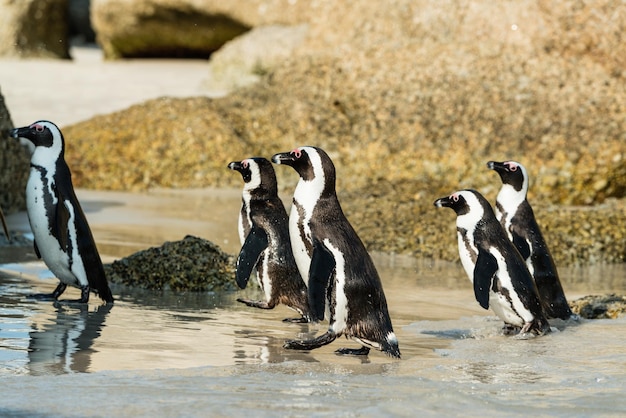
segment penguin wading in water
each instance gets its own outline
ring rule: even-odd
[[[64,138],[58,127],[50,121],[39,121],[29,126],[15,129],[11,132],[14,138],[24,138],[30,140],[36,147],[31,157],[30,172],[26,189],[27,214],[34,237],[34,248],[38,257],[43,259],[50,271],[61,281],[51,295],[42,295],[57,300],[69,285],[79,288],[82,292],[78,303],[88,303],[91,290],[106,302],[113,302],[113,298],[107,282],[101,259],[88,224],[73,188],[70,171],[64,159]]]
[[[292,252],[288,226],[288,216],[284,206],[278,195],[277,182],[273,166],[269,160],[257,157],[229,163],[228,168],[237,171],[242,175],[244,182],[241,210],[239,216],[238,230],[242,247],[237,260],[236,282],[241,289],[245,288],[253,271],[256,270],[258,282],[266,297],[266,301],[254,301],[240,298],[236,300],[249,306],[264,309],[273,309],[279,302],[297,311],[303,317],[284,320],[288,322],[309,323],[310,317],[308,302],[307,288],[299,272]]]
[[[531,333],[541,335],[551,330],[541,305],[534,282],[520,254],[507,237],[503,228],[496,218],[492,208],[485,198],[478,191],[468,189],[457,192],[447,197],[439,198],[433,203],[438,207],[448,207],[454,210],[458,216],[456,222],[460,260],[469,278],[473,283],[475,298],[484,309],[490,308],[512,329],[521,328],[520,334]]]
[[[497,196],[495,213],[497,218],[505,229],[508,236],[522,256],[536,284],[541,302],[548,318],[570,319],[573,314],[569,306],[559,279],[557,269],[544,238],[536,221],[533,210],[527,199],[527,194],[529,186],[529,179],[526,169],[519,163],[514,161],[500,162],[489,161],[487,165],[489,169],[495,170],[499,175],[503,184]]]
[[[289,165],[298,172],[300,179],[295,189],[289,221],[290,235],[295,258],[302,276],[307,278],[309,304],[314,320],[323,320],[328,308],[329,328],[325,334],[310,340],[288,340],[283,347],[291,349],[310,350],[330,343],[343,334],[361,344],[363,348],[357,349],[342,348],[335,352],[339,354],[367,355],[371,347],[393,357],[400,358],[398,342],[393,330],[381,281],[372,260],[361,241],[343,213],[335,192],[335,168],[330,158],[322,149],[308,146],[298,148],[290,152],[276,154],[272,158],[273,163]]]

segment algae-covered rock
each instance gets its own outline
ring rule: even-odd
[[[225,253],[216,245],[204,239],[192,236],[186,236],[183,240],[174,242],[166,242],[160,247],[155,247],[141,251],[119,260],[105,266],[107,277],[111,282],[148,289],[161,289],[201,291],[235,290],[234,274],[235,270],[233,257]]]
[[[589,295],[570,302],[570,306],[573,312],[586,319],[600,319],[604,318],[613,319],[623,316],[626,311],[626,295],[619,295],[612,293],[613,294],[599,295]]]

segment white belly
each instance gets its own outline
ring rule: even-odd
[[[295,203],[291,209],[289,220],[289,229],[291,245],[292,245],[292,250],[299,272],[305,283],[308,287],[309,271],[311,259],[308,253],[305,245],[300,234],[299,225],[298,213]]]
[[[504,321],[510,324],[521,326],[534,320],[533,314],[526,308],[513,287],[512,280],[508,273],[504,257],[496,250],[492,248],[491,253],[496,258],[498,265],[498,270],[497,275],[501,286],[508,290],[511,301],[507,300],[503,295],[495,293],[490,290],[489,299],[489,303],[492,310]]]
[[[80,279],[71,271],[79,268],[84,270],[80,256],[74,263],[72,270],[70,270],[69,257],[65,249],[61,248],[59,242],[51,233],[48,226],[49,224],[44,203],[44,186],[41,181],[39,172],[35,171],[29,178],[26,190],[26,195],[27,211],[32,232],[36,243],[42,258],[49,269],[60,281],[73,286],[82,286],[87,285],[86,274],[79,274]],[[70,239],[76,239],[76,231],[70,231]],[[69,223],[72,224],[73,220],[73,211],[72,209]],[[53,204],[58,203],[53,197]],[[74,247],[74,253],[77,254],[77,249]]]

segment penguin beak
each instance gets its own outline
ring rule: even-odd
[[[286,152],[288,153],[279,153],[275,154],[272,158],[272,162],[276,164],[280,164],[291,165],[295,162],[294,157],[292,153]]]
[[[501,172],[506,172],[508,171],[508,167],[502,162],[489,161],[486,166],[490,169],[500,173]]]
[[[11,137],[16,139],[23,138],[30,139],[31,133],[31,129],[28,127],[23,127],[19,128],[11,129],[10,134]]]
[[[434,206],[437,207],[451,207],[451,204],[452,202],[449,196],[447,197],[443,197],[438,199],[434,202]]]
[[[232,170],[239,171],[241,171],[242,167],[241,162],[239,161],[233,161],[228,164],[228,168]]]

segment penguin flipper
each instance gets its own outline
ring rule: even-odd
[[[55,220],[54,226],[57,230],[53,232],[57,238],[61,247],[65,251],[67,251],[69,244],[69,233],[68,224],[70,217],[70,212],[64,199],[57,191],[57,200]]]
[[[524,237],[519,234],[514,230],[511,231],[512,236],[512,240],[514,245],[522,256],[523,259],[526,260],[530,257],[531,253],[531,248],[529,243]]]
[[[268,247],[268,237],[264,230],[257,226],[253,226],[246,238],[238,256],[236,267],[236,283],[242,290],[246,287],[253,270],[257,263],[261,254]]]
[[[493,255],[483,249],[479,249],[478,255],[474,271],[473,283],[475,296],[481,307],[485,309],[489,309],[489,292],[493,277],[497,271],[498,268],[497,261]]]
[[[35,240],[33,242],[33,247],[36,255],[38,259],[41,259],[41,255],[39,249]]]
[[[311,314],[314,320],[323,320],[325,312],[326,294],[327,289],[336,264],[332,254],[322,243],[318,242],[314,244],[312,257],[309,271],[308,292],[309,305],[311,310]]]

